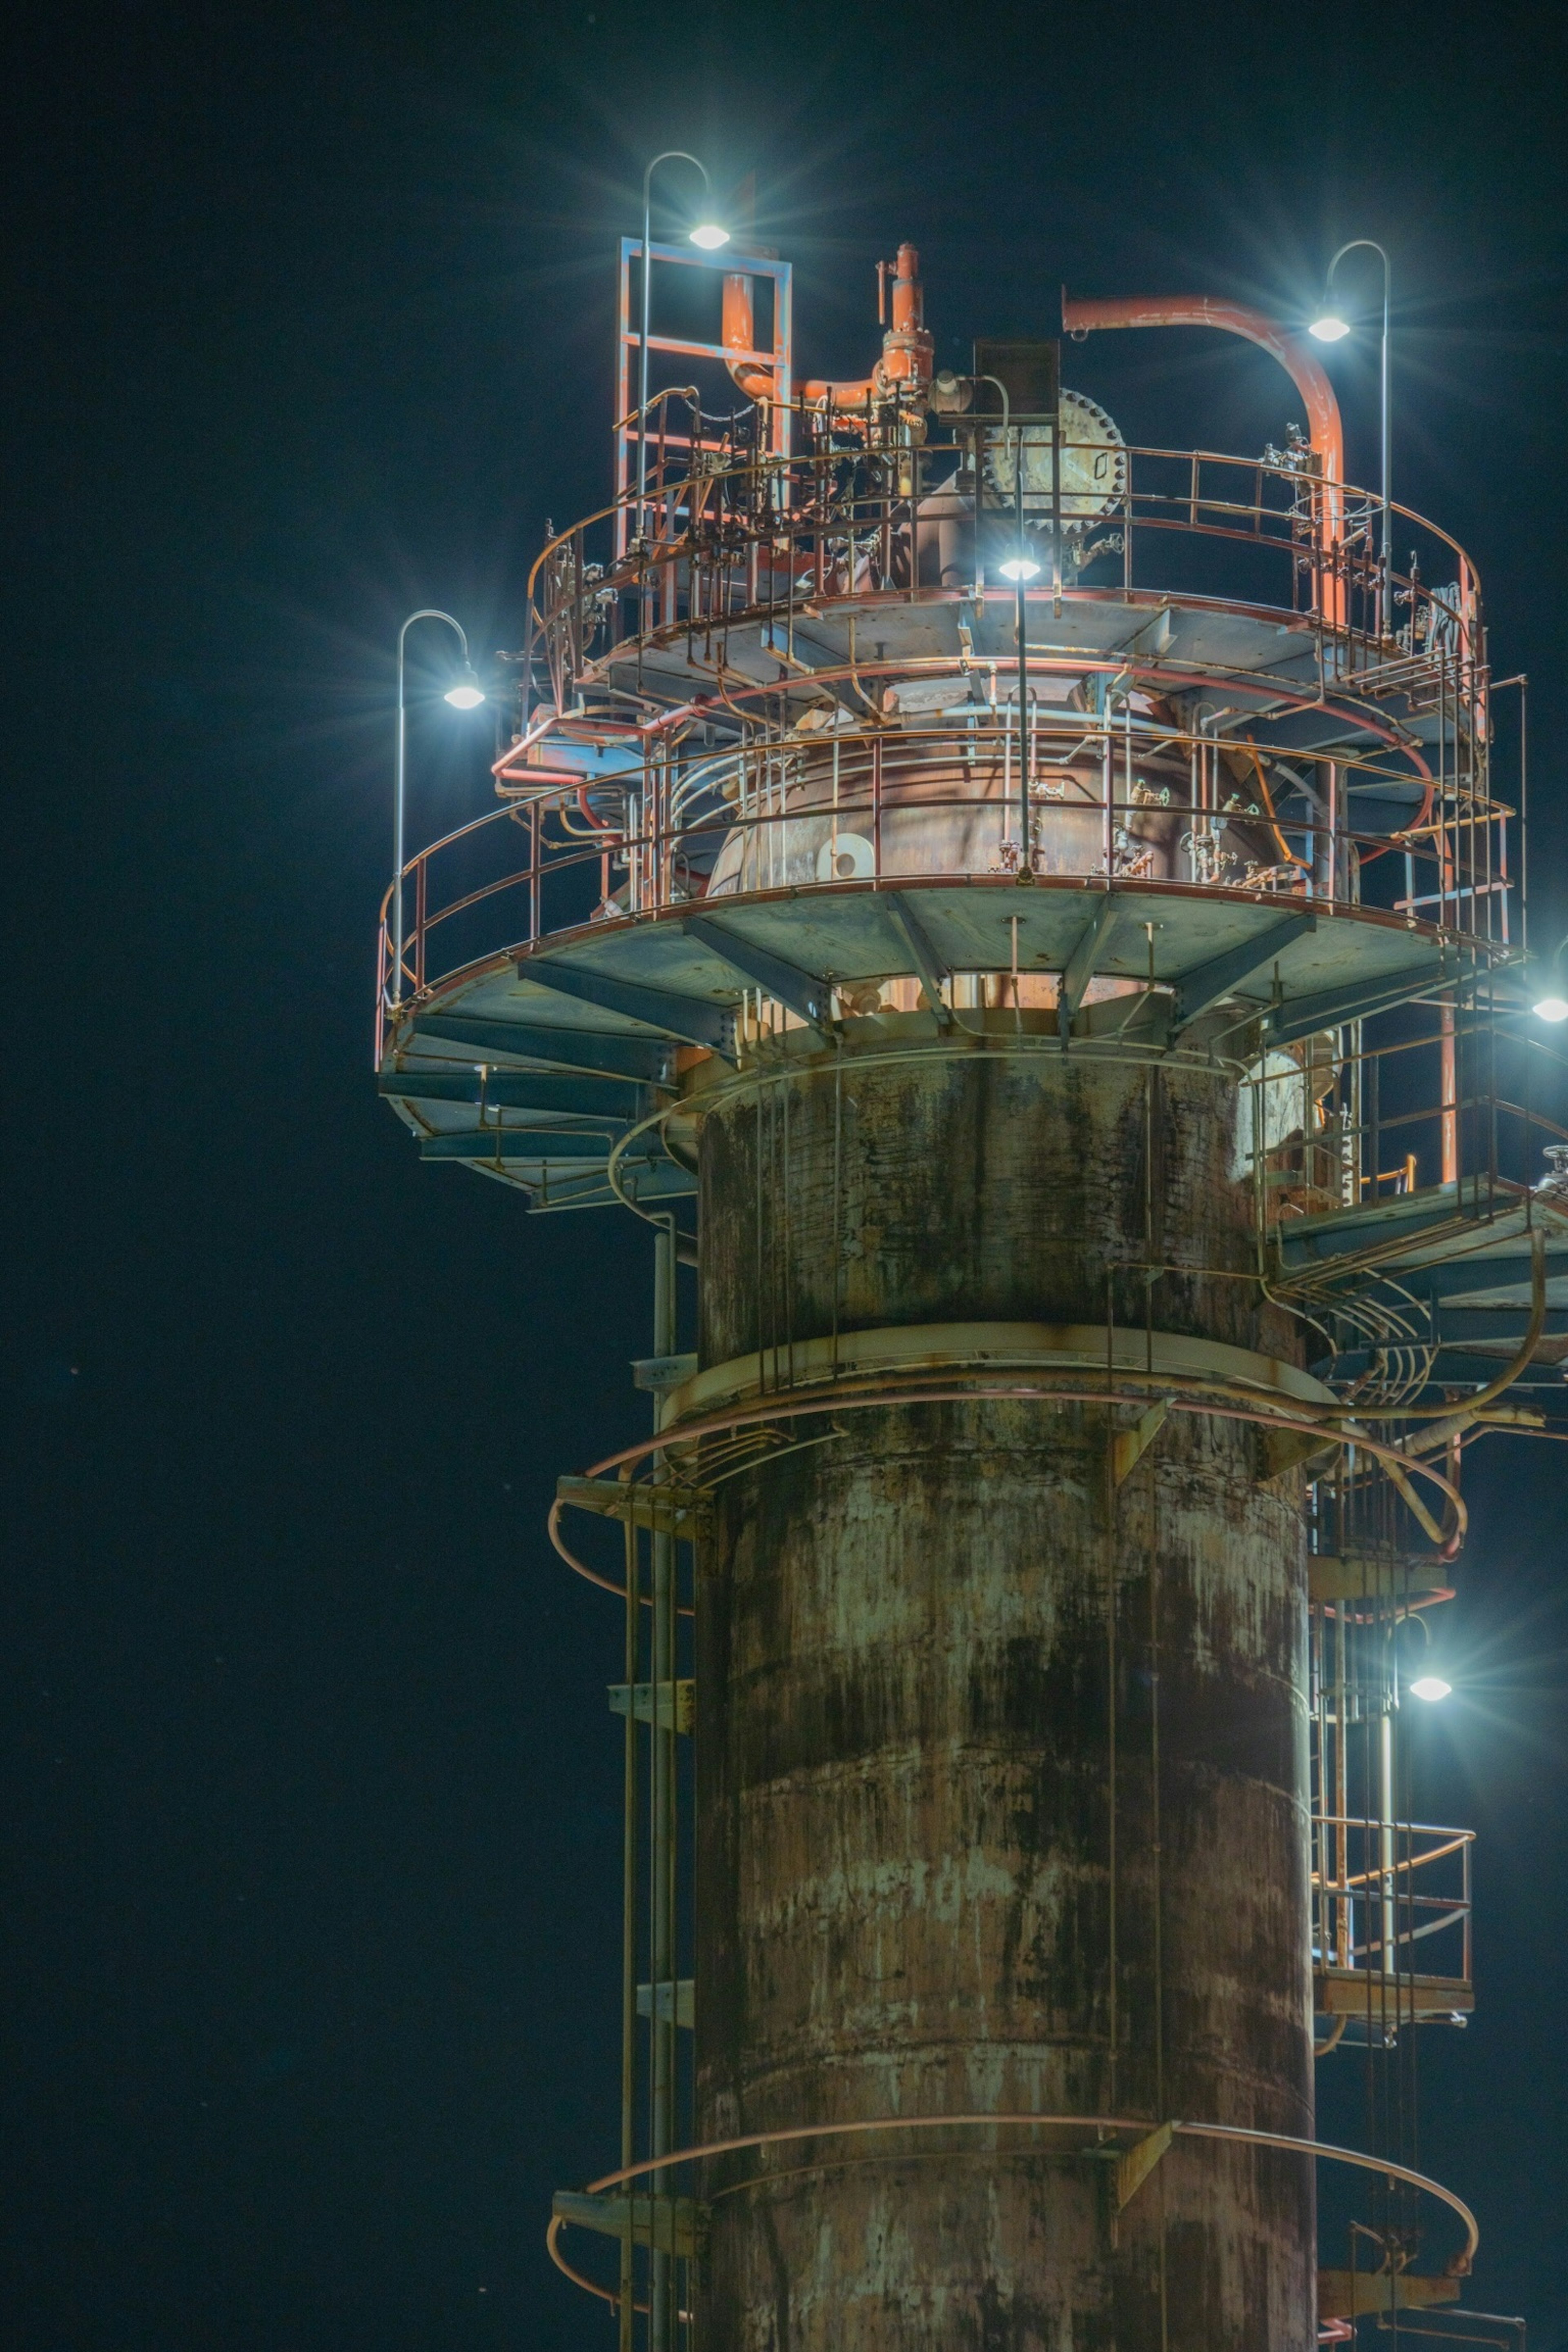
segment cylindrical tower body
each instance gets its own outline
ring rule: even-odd
[[[1174,1412],[1121,1485],[1111,1444],[1138,1416],[1127,1404],[973,1398],[850,1411],[784,1432],[796,1448],[723,1483],[698,1588],[698,2138],[869,2118],[1025,2113],[1196,2119],[1311,2137],[1304,1568],[1297,1500],[1246,1420]],[[1279,1357],[1290,1343],[1255,1281],[1250,1199],[1233,1173],[1237,1087],[1224,1070],[1057,1044],[1050,1014],[974,1015],[937,1044],[919,1016],[847,1024],[837,1055],[816,1053],[799,1031],[701,1120],[701,1364],[761,1355],[765,1385],[786,1387],[805,1349],[891,1327],[943,1326],[950,1355],[984,1356],[988,1325],[1166,1334]],[[898,2137],[785,2144],[713,2168],[702,2342],[742,2352],[1304,2352],[1313,2337],[1314,2203],[1308,2159],[1254,2147],[1179,2141],[1119,2213],[1113,2151],[1091,2132],[916,2129]]]

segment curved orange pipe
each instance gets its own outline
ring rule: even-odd
[[[907,242],[900,244],[896,263],[886,266],[891,279],[891,318],[879,366],[868,377],[842,383],[810,378],[795,384],[795,398],[808,406],[832,405],[836,415],[864,408],[870,398],[902,384],[919,394],[930,381],[932,358],[931,337],[925,331],[918,249]],[[732,352],[749,352],[754,348],[754,322],[750,278],[742,272],[726,275],[723,282],[721,340]],[[726,362],[733,382],[751,400],[772,400],[776,387],[773,367],[736,357]]]
[[[1069,298],[1064,288],[1061,305],[1063,331],[1077,337],[1097,330],[1183,326],[1208,327],[1233,333],[1268,352],[1287,372],[1304,402],[1310,446],[1319,460],[1323,488],[1320,517],[1323,538],[1331,545],[1342,536],[1343,432],[1337,398],[1323,366],[1292,331],[1264,313],[1237,303],[1202,296],[1093,299]],[[1332,625],[1343,625],[1345,602],[1343,582],[1330,573],[1323,578],[1324,616]]]
[[[1098,330],[1173,326],[1208,327],[1231,332],[1269,352],[1290,376],[1305,404],[1310,445],[1319,458],[1324,482],[1340,483],[1343,478],[1343,437],[1340,411],[1333,387],[1320,362],[1290,331],[1261,312],[1241,305],[1207,297],[1185,296],[1092,299],[1068,297],[1064,289],[1062,299],[1062,330],[1074,337]]]

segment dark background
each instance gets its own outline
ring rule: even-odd
[[[449,605],[485,653],[520,641],[522,580],[547,512],[564,521],[607,494],[612,258],[656,147],[695,146],[724,188],[756,173],[759,235],[797,263],[797,357],[813,373],[859,373],[876,349],[873,262],[913,237],[944,362],[975,334],[1050,331],[1057,290],[1228,292],[1300,317],[1342,237],[1380,236],[1396,262],[1396,491],[1468,543],[1489,590],[1498,668],[1533,673],[1536,923],[1568,918],[1563,793],[1563,77],[1546,6],[1098,11],[491,5],[132,5],[19,13],[5,88],[5,907],[9,1536],[4,1576],[7,1805],[2,2310],[27,2352],[390,2352],[609,2343],[610,2328],[544,2264],[547,2197],[614,2160],[618,1750],[601,1690],[618,1670],[614,1606],[565,1576],[542,1535],[552,1483],[643,1425],[626,1360],[647,1349],[647,1248],[629,1220],[532,1220],[500,1189],[422,1166],[371,1087],[373,920],[389,862],[392,641],[412,605]],[[1568,1786],[1563,1737],[1563,1454],[1495,1438],[1472,1458],[1476,1531],[1447,1639],[1459,1692],[1422,1724],[1418,1811],[1480,1829],[1479,2013],[1470,2032],[1426,2043],[1422,2159],[1478,2205],[1485,2234],[1475,2300],[1530,2315],[1534,2352],[1566,2345],[1563,2029]],[[1273,363],[1220,338],[1099,338],[1067,364],[1135,439],[1258,450],[1294,404]],[[484,729],[431,702],[415,727],[416,838],[484,803]],[[1356,478],[1375,474],[1373,337],[1336,354]]]

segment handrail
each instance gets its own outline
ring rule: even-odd
[[[928,444],[919,452],[907,447],[768,457],[683,477],[669,488],[700,490],[706,499],[722,485],[764,486],[781,477],[804,472],[827,478],[840,473],[847,460],[907,467],[911,460],[961,456],[959,445]],[[1295,467],[1237,453],[1205,449],[1179,450],[1151,445],[1124,445],[1129,466],[1135,460],[1235,467],[1299,488],[1310,486],[1314,478]],[[636,506],[636,488],[630,488],[556,533],[542,549],[530,571],[526,592],[531,604],[541,571],[584,533]],[[1444,544],[1466,568],[1475,595],[1479,592],[1479,573],[1464,548],[1448,531],[1417,510],[1391,501],[1390,514]],[[789,524],[821,528],[830,519],[795,508],[773,511],[752,536],[781,535]],[[1369,510],[1381,505],[1380,495],[1357,484],[1336,485],[1347,506],[1364,500]],[[1290,509],[1254,505],[1237,509],[1282,522],[1290,520]],[[617,569],[630,576],[645,568],[648,556],[629,556]],[[1098,453],[1098,446],[1063,440],[1063,455],[1079,448]],[[650,549],[674,551],[680,543],[672,536]],[[1195,503],[1201,509],[1214,508],[1218,502],[1200,495]],[[606,574],[594,584],[603,589],[610,575]],[[1178,503],[1193,503],[1184,493]]]
[[[879,799],[884,813],[926,819],[958,813],[979,819],[994,815],[999,840],[1009,818],[1006,798],[981,790],[932,791],[922,780],[921,753],[941,754],[975,769],[983,784],[986,768],[1000,769],[1010,732],[1001,720],[965,729],[902,730],[896,736],[838,736],[841,783],[838,803],[796,799],[774,807],[726,804],[697,809],[668,824],[652,809],[637,825],[603,833],[592,840],[541,838],[537,870],[531,862],[474,884],[449,900],[426,901],[408,942],[415,950],[438,928],[486,899],[525,887],[531,880],[601,860],[605,854],[641,861],[654,878],[652,890],[640,889],[626,912],[646,915],[689,900],[690,891],[660,883],[671,855],[704,843],[800,839],[802,830],[826,824],[840,833],[876,817],[879,797],[858,782],[855,759],[896,746],[898,759],[892,784]],[[1395,915],[1328,887],[1296,866],[1288,878],[1175,873],[1146,873],[1131,877],[1155,894],[1203,886],[1313,907],[1326,912]],[[1347,876],[1352,851],[1366,863],[1393,847],[1442,877],[1452,865],[1452,846],[1369,831],[1352,824],[1308,827],[1300,817],[1284,820],[1288,832],[1314,835],[1333,845],[1338,876]],[[1241,811],[1209,810],[1174,802],[1165,806],[1114,793],[1110,802],[1065,803],[1116,825],[1188,822],[1218,847],[1224,833],[1265,824]],[[416,852],[403,868],[405,885],[458,845],[501,824],[516,822],[520,807],[544,819],[574,803],[581,787],[575,784],[486,812]],[[1457,943],[1492,951],[1500,944],[1494,933],[1451,918],[1489,903],[1507,881],[1456,878],[1435,893],[1450,919],[1432,928]],[[973,866],[920,870],[921,879],[955,882],[976,877]],[[1378,784],[1387,773],[1380,762],[1346,759],[1341,766]],[[879,879],[902,881],[917,870],[900,864],[896,851],[887,851]],[[1489,826],[1503,821],[1483,802],[1473,817],[1460,814],[1458,825]],[[868,878],[858,874],[849,884],[832,877],[794,886],[833,893]],[[1039,737],[1041,768],[1050,772],[1053,755],[1043,726]],[[1079,723],[1069,731],[1082,740],[1112,732]],[[796,740],[789,755],[802,756],[813,747]],[[392,900],[390,885],[380,913],[385,923]],[[528,928],[525,944],[546,935]],[[737,754],[713,763],[733,767]]]
[[[1448,1843],[1395,1860],[1391,1865],[1380,1865],[1337,1882],[1325,1881],[1315,1869],[1311,1874],[1311,1885],[1324,1895],[1347,1895],[1363,1886],[1381,1884],[1391,1876],[1408,1875],[1475,1843],[1477,1832],[1467,1829],[1449,1829],[1411,1822],[1384,1823],[1375,1819],[1314,1813],[1311,1818],[1315,1826],[1327,1829],[1361,1829],[1380,1833],[1387,1828],[1394,1836],[1428,1834],[1448,1839]],[[1460,1897],[1410,1897],[1414,1901],[1453,1905]]]
[[[584,2193],[592,2196],[692,2163],[773,2146],[906,2130],[1013,2127],[1053,2128],[1098,2133],[1130,2133],[1143,2137],[1163,2128],[1156,2119],[1031,2112],[1027,2110],[925,2115],[815,2123],[731,2136],[639,2160],[589,2182]],[[1174,2120],[1168,2125],[1173,2137],[1215,2140],[1264,2147],[1343,2163],[1430,2194],[1459,2217],[1467,2240],[1450,2274],[1468,2275],[1479,2244],[1479,2229],[1472,2210],[1456,2193],[1429,2177],[1389,2158],[1290,2135],[1246,2126]],[[552,2217],[545,2236],[553,2261],[563,2217]]]

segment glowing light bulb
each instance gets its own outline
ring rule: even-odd
[[[455,709],[467,711],[479,707],[487,699],[483,691],[475,682],[465,680],[447,689],[444,697],[445,700]]]
[[[1335,342],[1348,336],[1351,331],[1350,324],[1337,314],[1326,311],[1310,322],[1309,331],[1313,337],[1323,342]]]
[[[731,242],[731,233],[720,225],[710,222],[698,224],[689,230],[689,241],[703,250],[717,250]]]
[[[1413,1680],[1408,1687],[1412,1695],[1430,1703],[1440,1701],[1451,1694],[1452,1685],[1436,1675],[1426,1675]]]
[[[1532,1008],[1536,1017],[1552,1024],[1557,1024],[1568,1019],[1568,999],[1553,994],[1548,994],[1537,1001]]]
[[[1038,576],[1041,570],[1039,562],[1026,555],[1021,554],[1003,562],[999,567],[1003,576],[1016,583],[1027,582]]]

